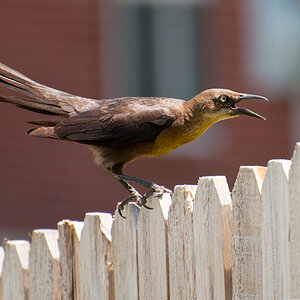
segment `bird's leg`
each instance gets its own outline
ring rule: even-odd
[[[149,209],[152,209],[146,205],[147,201],[148,198],[155,193],[158,196],[162,195],[164,192],[171,193],[172,193],[172,191],[162,186],[156,184],[152,182],[144,180],[134,177],[123,174],[113,174],[114,177],[120,181],[124,181],[127,182],[127,181],[136,183],[141,185],[144,186],[150,190],[144,194],[140,199],[139,197],[139,202],[145,207]]]
[[[126,219],[122,213],[123,210],[126,204],[127,205],[130,201],[139,202],[139,198],[140,200],[142,197],[136,189],[131,185],[127,182],[114,176],[129,192],[132,195],[130,196],[124,200],[118,203],[117,208],[118,206],[118,211],[121,217],[122,217],[125,219]]]
[[[138,200],[141,196],[140,193],[131,185],[126,181],[122,179],[118,178],[117,178],[115,174],[112,175],[127,189],[132,196],[137,198]]]

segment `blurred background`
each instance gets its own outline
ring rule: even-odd
[[[0,61],[41,83],[78,95],[100,99],[124,96],[163,96],[189,99],[204,89],[216,87],[233,89],[240,92],[260,94],[269,98],[270,102],[250,100],[243,105],[265,116],[267,121],[244,117],[216,124],[198,140],[160,158],[143,158],[128,166],[125,170],[127,174],[153,181],[171,188],[178,184],[196,184],[199,176],[214,175],[226,175],[231,189],[240,165],[266,165],[268,160],[276,158],[291,158],[296,140],[300,142],[300,1],[294,0],[210,0],[114,0],[2,0],[0,12]],[[82,220],[86,212],[95,211],[114,212],[117,203],[127,197],[125,189],[101,169],[94,164],[88,147],[70,143],[26,137],[25,132],[30,127],[25,120],[37,119],[35,114],[1,102],[0,107],[0,238],[28,238],[28,232],[36,228],[55,228],[57,222],[63,219]],[[8,90],[1,88],[0,94],[9,94]]]

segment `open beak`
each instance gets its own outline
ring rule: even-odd
[[[236,107],[235,104],[245,99],[260,99],[268,101],[268,99],[262,96],[251,94],[240,94],[240,97],[235,100],[231,105],[232,113],[237,116],[240,115],[244,115],[261,119],[266,120],[264,117],[248,109],[239,107]]]

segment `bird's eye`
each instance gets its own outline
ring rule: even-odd
[[[225,103],[227,101],[227,97],[224,95],[223,95],[218,99],[223,103]]]

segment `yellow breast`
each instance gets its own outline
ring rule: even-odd
[[[202,122],[201,126],[191,122],[192,123],[187,123],[183,125],[173,126],[162,131],[155,141],[152,145],[151,150],[144,154],[143,156],[160,156],[166,154],[179,147],[183,145],[193,141],[201,136],[213,123],[211,122],[204,124]]]

